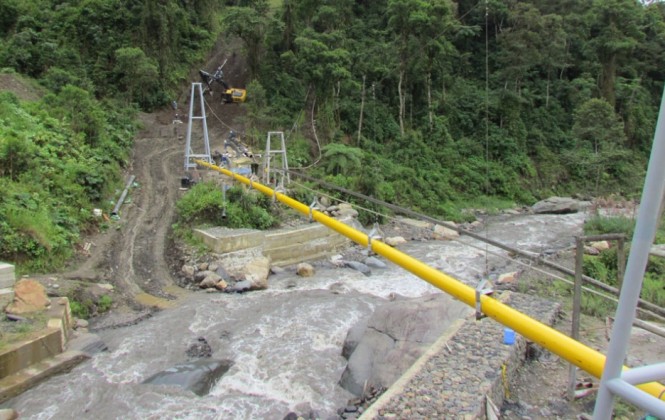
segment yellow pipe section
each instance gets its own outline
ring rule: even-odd
[[[481,310],[485,315],[514,330],[529,340],[538,344],[597,378],[601,377],[606,359],[605,355],[526,315],[486,295],[480,295]],[[475,309],[475,290],[461,282],[378,240],[371,240],[371,251],[384,257]],[[254,182],[247,178],[198,159],[197,164],[220,172],[269,196],[273,196],[282,203],[309,217],[310,207],[264,185]],[[312,219],[347,237],[362,246],[370,245],[367,235],[316,210],[311,210]],[[639,388],[657,398],[665,399],[665,387],[657,382],[639,385]]]

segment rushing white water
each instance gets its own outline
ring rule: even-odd
[[[313,278],[300,278],[290,271],[271,277],[269,290],[238,295],[195,293],[176,308],[162,312],[138,325],[99,333],[108,345],[109,350],[78,366],[69,373],[56,376],[3,405],[17,409],[22,418],[47,419],[157,419],[166,418],[197,419],[280,419],[292,409],[304,414],[313,408],[323,419],[329,417],[352,396],[337,385],[346,363],[340,353],[348,329],[361,319],[366,317],[392,293],[414,298],[439,291],[434,287],[389,262],[387,269],[375,269],[369,277],[347,268],[320,267]],[[584,214],[557,216],[520,216],[495,218],[483,234],[494,239],[523,249],[540,252],[572,245],[574,235],[579,233]],[[186,348],[200,336],[205,337],[213,349],[213,358],[233,360],[235,364],[207,395],[202,397],[173,387],[140,384],[144,380],[155,373],[186,361]],[[485,245],[478,241],[462,238],[480,248],[471,248],[456,241],[411,242],[401,249],[417,258],[472,284],[486,268]],[[512,268],[503,260],[493,256],[488,262],[496,271]]]

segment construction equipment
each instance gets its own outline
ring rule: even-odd
[[[222,85],[223,88],[222,93],[222,103],[241,103],[246,101],[246,90],[244,89],[230,87],[224,80],[223,68],[227,61],[226,59],[217,69],[213,75],[203,70],[199,70],[202,81],[205,86],[205,91],[213,95],[213,83],[216,82]]]

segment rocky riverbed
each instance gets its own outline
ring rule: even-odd
[[[347,265],[335,264],[335,260],[326,259],[312,264],[315,274],[309,277],[298,276],[295,267],[284,267],[282,271],[270,275],[268,289],[245,293],[193,293],[183,299],[178,307],[157,313],[136,325],[98,331],[110,349],[69,373],[54,378],[8,403],[28,418],[57,418],[61,416],[116,418],[117,413],[123,413],[123,418],[140,418],[178,415],[187,418],[281,418],[290,412],[324,418],[338,415],[338,410],[361,398],[337,385],[348,364],[341,351],[348,331],[390,300],[416,298],[439,293],[437,289],[385,260],[386,268],[373,268],[369,276]],[[483,253],[483,245],[472,241],[473,249],[459,241],[431,240],[431,233],[400,224],[383,229],[386,236],[401,236],[408,240],[398,248],[474,286],[486,270],[494,277],[512,269],[508,261]],[[580,213],[559,216],[507,215],[492,218],[484,228],[487,235],[507,243],[517,243],[537,253],[554,251],[572,245],[572,236],[579,232],[584,215]],[[188,347],[200,337],[204,338],[214,359],[234,361],[232,365],[206,396],[199,396],[189,391],[162,385],[142,384],[149,377],[186,361]],[[341,256],[341,260],[366,262],[365,249],[353,249]]]

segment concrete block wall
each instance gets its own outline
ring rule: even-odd
[[[296,227],[274,231],[242,230],[235,230],[219,228],[214,228],[194,231],[195,235],[203,240],[206,245],[216,252],[224,254],[259,248],[264,255],[270,258],[273,264],[282,265],[287,265],[323,257],[337,251],[350,244],[350,240],[325,226],[318,223],[312,223]],[[348,220],[342,220],[347,224],[353,222]]]
[[[4,262],[0,262],[0,309],[4,310],[4,308],[12,302],[14,298],[14,292],[13,288],[16,280],[15,275],[15,269],[13,265]]]
[[[73,323],[69,302],[66,296],[53,301],[51,307],[46,310],[47,326],[42,330],[30,333],[22,340],[8,345],[0,351],[0,379],[16,373],[45,359],[54,357],[65,351],[68,340],[71,334]]]

